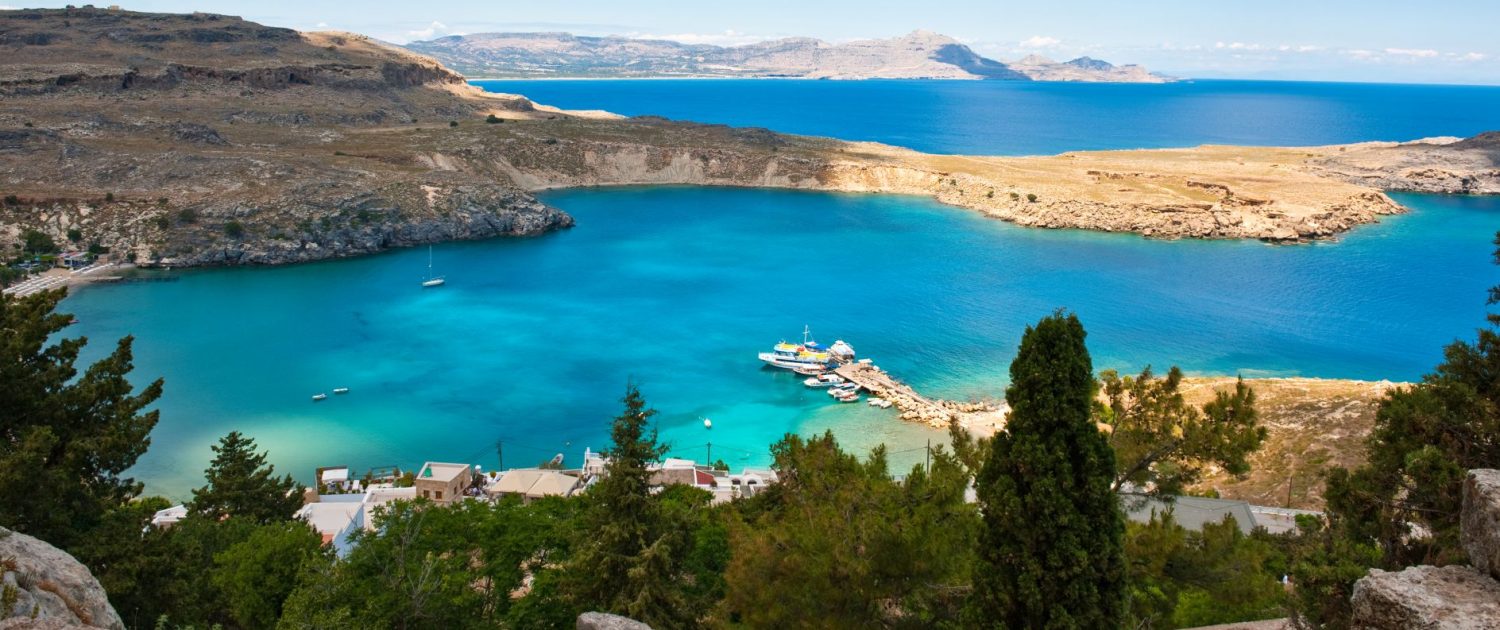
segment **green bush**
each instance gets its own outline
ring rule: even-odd
[[[80,230],[76,228],[69,228],[66,233],[68,240],[75,243],[79,242],[82,238],[82,234]]]
[[[107,192],[105,195],[105,202],[115,202],[115,195],[111,192]]]
[[[1037,202],[1037,196],[1033,193],[1028,193],[1026,196],[1028,202],[1033,203]]]
[[[504,120],[498,117],[493,114],[489,114],[486,118],[485,122],[489,124],[499,124],[504,122]]]
[[[451,128],[455,128],[459,126],[459,123],[456,121],[450,121],[449,126]]]
[[[224,225],[223,230],[226,235],[232,238],[239,238],[243,236],[245,232],[245,228],[240,222],[231,220]]]
[[[185,208],[178,213],[178,221],[185,224],[196,223],[198,216],[195,210],[191,208]]]

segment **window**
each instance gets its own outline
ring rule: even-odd
[[[429,491],[425,490],[424,489],[422,493],[424,498],[428,498],[431,496],[430,495]]]
[[[442,500],[443,498],[443,492],[439,490],[440,491],[436,491],[436,497],[434,497],[438,500]]]

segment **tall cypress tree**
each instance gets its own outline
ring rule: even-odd
[[[656,429],[649,427],[656,410],[648,409],[637,387],[627,387],[624,412],[613,420],[611,436],[614,445],[603,453],[608,460],[603,478],[587,490],[576,553],[568,567],[567,591],[574,606],[630,616],[659,629],[689,626],[696,613],[686,609],[681,590],[683,577],[682,558],[687,553],[685,524],[676,522],[662,509],[661,501],[650,493],[650,464],[660,461],[668,447],[658,442]]]
[[[1122,618],[1125,573],[1122,550],[1123,518],[1111,485],[1115,470],[1113,453],[1091,418],[1095,382],[1083,327],[1075,315],[1058,312],[1026,330],[1010,370],[1011,384],[1006,394],[1011,410],[1006,430],[994,437],[989,457],[977,478],[977,491],[984,522],[968,613],[975,626],[1015,628],[1116,628]]]

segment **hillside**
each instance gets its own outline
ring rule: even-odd
[[[685,44],[668,40],[577,36],[566,33],[488,33],[453,36],[408,44],[407,48],[433,57],[467,76],[532,78],[563,77],[621,78],[630,77],[771,77],[831,79],[974,79],[1075,81],[1162,82],[1169,80],[1137,66],[1116,67],[1087,57],[1064,64],[1009,65],[983,57],[953,38],[923,30],[900,37],[833,44],[810,38],[789,38],[732,47]]]

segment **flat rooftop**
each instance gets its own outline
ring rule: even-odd
[[[430,480],[446,483],[454,480],[471,467],[466,464],[427,462],[416,476],[417,481]]]

